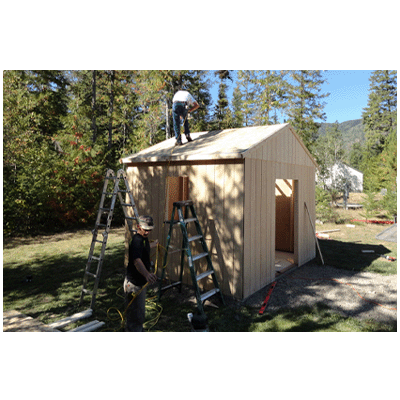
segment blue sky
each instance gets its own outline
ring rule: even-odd
[[[367,107],[369,92],[369,80],[372,70],[328,70],[323,72],[323,76],[328,81],[323,84],[321,89],[321,93],[330,93],[330,95],[324,99],[326,103],[324,110],[327,123],[333,123],[337,120],[339,123],[350,120],[358,119],[362,118],[363,108]],[[215,104],[218,94],[218,82],[212,89],[213,104]],[[236,85],[235,81],[232,85],[229,81],[229,88],[228,95],[231,96],[233,90]]]
[[[337,120],[339,123],[350,120],[358,119],[362,118],[363,108],[367,107],[369,92],[369,78],[373,70],[329,70],[324,72],[327,82],[322,86],[321,93],[330,93],[329,97],[325,98],[326,105],[324,110],[326,114],[327,118],[325,122],[332,123]]]

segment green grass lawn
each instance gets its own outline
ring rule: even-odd
[[[397,262],[391,262],[380,257],[381,254],[390,256],[397,259],[397,242],[379,241],[374,237],[388,227],[388,225],[369,224],[354,222],[349,225],[355,225],[354,229],[343,224],[338,225],[332,224],[317,225],[316,230],[319,231],[341,229],[337,232],[331,232],[327,234],[330,236],[329,240],[319,240],[321,250],[325,264],[339,268],[349,270],[373,272],[386,275],[397,274]],[[363,250],[373,251],[373,253],[363,253]]]
[[[82,307],[78,307],[84,272],[92,236],[89,230],[29,238],[5,239],[3,251],[3,310],[13,309],[37,319],[47,324],[75,313],[89,307],[91,299],[88,295]],[[218,309],[207,307],[210,331],[227,332],[243,332],[328,331],[333,332],[396,331],[396,326],[344,317],[320,304],[313,308],[301,307],[269,314],[268,310],[262,315],[258,315],[258,310],[250,307],[222,307]],[[332,239],[320,241],[325,263],[340,268],[359,270],[388,274],[396,273],[397,262],[391,263],[376,256],[380,252],[397,258],[396,243],[378,242],[374,236],[385,227],[358,225],[354,228],[347,228],[343,225],[327,225],[318,226],[316,230],[340,229],[340,232],[330,234]],[[105,322],[104,331],[121,331],[121,314],[125,310],[122,288],[124,273],[123,263],[124,257],[124,228],[111,230],[96,303],[94,317]],[[150,290],[148,295],[146,328],[151,331],[180,332],[190,331],[187,313],[196,311],[195,304],[188,302],[178,302],[174,296],[166,293],[157,305],[154,290]],[[363,255],[360,251],[365,248],[376,250],[374,254]]]
[[[83,275],[87,260],[92,237],[90,230],[82,230],[75,232],[44,236],[27,239],[8,239],[4,241],[3,258],[3,310],[14,309],[47,323],[72,314],[80,310],[78,306],[83,279]],[[102,310],[109,305],[115,304],[114,293],[109,292],[122,285],[124,250],[124,229],[118,229],[110,232],[97,299],[98,308]],[[90,304],[90,296],[88,296],[83,308],[88,308]]]

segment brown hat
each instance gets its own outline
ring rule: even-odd
[[[152,230],[154,227],[153,218],[150,216],[140,216],[138,222],[142,229],[147,230]]]

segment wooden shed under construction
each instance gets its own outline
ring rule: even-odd
[[[305,204],[314,224],[315,218],[315,175],[317,164],[292,127],[288,124],[273,125],[192,133],[193,142],[175,148],[175,139],[169,139],[123,159],[129,181],[139,214],[153,215],[155,226],[151,238],[158,240],[164,246],[169,226],[163,222],[171,219],[173,201],[192,199],[212,258],[218,280],[223,293],[238,299],[246,298],[274,280],[287,266],[302,265],[315,257],[315,236]],[[166,275],[172,280],[179,280],[180,253],[170,255]],[[180,228],[174,228],[173,246],[180,247],[182,238]],[[185,268],[184,282],[191,285],[189,270]],[[198,272],[207,267],[198,260]],[[192,248],[193,255],[200,249]],[[129,240],[127,231],[126,249]]]

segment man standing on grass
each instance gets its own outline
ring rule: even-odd
[[[151,263],[150,258],[150,246],[148,238],[149,234],[154,227],[153,219],[149,216],[140,216],[138,221],[137,232],[133,237],[129,247],[129,259],[124,282],[124,289],[126,305],[126,330],[134,332],[142,332],[145,319],[145,307],[147,284],[151,285],[157,281],[156,275],[150,272]],[[132,302],[133,295],[138,295]]]
[[[173,97],[173,106],[172,110],[173,114],[173,123],[176,142],[176,145],[182,145],[181,135],[180,130],[180,119],[184,120],[184,132],[188,142],[191,142],[192,140],[190,136],[189,125],[187,116],[189,112],[192,112],[199,108],[199,105],[195,99],[191,95],[188,91],[183,90],[179,90]]]

